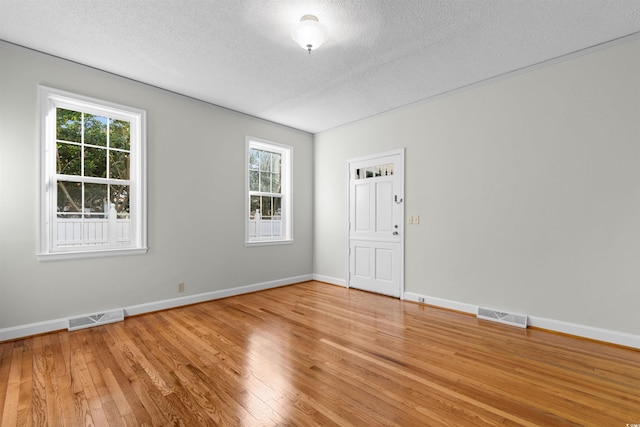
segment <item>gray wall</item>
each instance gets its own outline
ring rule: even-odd
[[[0,329],[108,309],[150,302],[304,275],[312,274],[312,135],[263,121],[5,43],[0,43]],[[38,148],[37,135],[37,84],[145,109],[148,116],[148,230],[150,251],[146,255],[97,259],[41,262],[36,260]],[[245,248],[244,243],[244,174],[245,134],[292,146],[294,158],[294,245]],[[177,294],[177,282],[186,283],[185,294]]]
[[[637,305],[640,295],[640,41],[636,40],[316,135],[309,135],[8,44],[0,43],[0,329],[118,307],[134,305],[314,273],[324,277],[345,280],[345,160],[406,146],[406,215],[421,215],[421,225],[406,225],[406,291],[638,335]],[[40,84],[145,109],[148,113],[149,190],[149,254],[140,256],[48,262],[36,261],[37,199],[37,88]],[[248,135],[294,146],[295,244],[247,249],[244,245],[244,135]],[[176,293],[177,282],[186,282],[186,293]]]
[[[341,281],[345,276],[346,160],[406,146],[405,215],[421,215],[420,225],[406,225],[405,291],[458,302],[520,312],[554,320],[639,335],[638,306],[640,299],[640,41],[632,40],[584,55],[322,133],[315,136],[315,193],[314,273]]]

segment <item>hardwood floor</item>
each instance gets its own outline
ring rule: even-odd
[[[228,425],[265,426],[285,425],[394,426],[483,426],[506,425],[537,426],[622,426],[640,422],[640,351],[528,329],[524,330],[483,321],[470,316],[318,282],[309,282],[130,318],[118,323],[72,332],[60,332],[0,344],[0,421],[2,426],[101,426]]]

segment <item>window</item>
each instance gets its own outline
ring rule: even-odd
[[[145,145],[145,111],[105,102],[40,86],[41,129],[40,194],[40,259],[50,259],[87,257],[146,252]]]
[[[246,198],[246,245],[251,245],[284,243],[292,243],[292,225],[291,174],[292,148],[277,144],[247,137],[247,150],[246,169],[247,173]]]

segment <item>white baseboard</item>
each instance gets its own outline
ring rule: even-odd
[[[279,287],[311,280],[313,280],[313,274],[299,276],[222,290],[209,292],[136,305],[124,307],[125,317],[135,315],[193,304],[247,293]],[[68,328],[68,318],[63,318],[0,329],[0,342],[8,340],[12,340]]]
[[[581,337],[610,343],[633,348],[640,349],[640,336],[622,332],[614,331],[588,326],[533,316],[528,316],[529,320],[529,326],[553,331]]]
[[[39,322],[0,329],[0,342],[8,340],[16,339],[64,329],[67,329],[68,323],[67,317],[62,319],[57,319]]]
[[[477,312],[477,306],[473,305],[445,299],[427,296],[415,293],[409,292],[404,292],[404,299],[411,301],[420,302],[431,305],[461,312],[473,314],[475,315]]]
[[[346,287],[346,280],[323,275],[315,274],[313,274],[313,280],[319,281],[332,284],[341,286]]]
[[[125,316],[135,315],[233,296],[297,283],[312,280],[316,280],[340,286],[346,286],[346,280],[317,274],[309,274],[294,277],[198,294],[124,307]],[[528,322],[529,326],[567,334],[589,339],[640,349],[640,336],[631,334],[534,316],[528,316]],[[0,342],[8,340],[17,339],[58,330],[66,329],[68,325],[68,318],[63,318],[0,329]],[[411,301],[420,302],[438,307],[454,310],[475,315],[478,307],[474,305],[410,292],[404,292],[403,299]]]
[[[640,336],[622,332],[614,331],[577,324],[534,316],[528,316],[528,326],[566,334],[628,347],[640,349]],[[449,309],[471,314],[476,315],[479,306],[419,294],[411,292],[404,292],[404,299],[417,302],[421,302],[438,307]]]
[[[237,295],[264,290],[306,281],[312,280],[312,275],[308,274],[289,278],[249,285],[227,289],[192,295],[171,299],[147,303],[125,307],[125,316],[135,315],[193,304]]]

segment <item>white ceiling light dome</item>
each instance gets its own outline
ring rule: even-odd
[[[313,50],[317,49],[327,38],[328,34],[327,28],[319,22],[317,17],[313,15],[308,14],[301,17],[300,21],[292,30],[291,35],[294,41],[299,44],[302,48],[307,49],[309,53]]]

